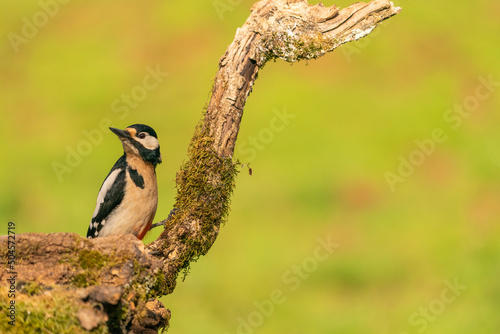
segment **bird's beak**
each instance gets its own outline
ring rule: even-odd
[[[130,133],[128,131],[115,128],[111,127],[109,129],[121,139],[131,139]]]

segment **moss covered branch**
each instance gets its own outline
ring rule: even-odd
[[[190,262],[205,254],[217,238],[220,226],[227,216],[237,170],[233,155],[246,101],[251,91],[260,69],[270,60],[281,59],[288,62],[318,58],[345,43],[366,36],[382,21],[398,13],[400,9],[387,0],[376,0],[369,3],[357,3],[342,10],[335,6],[309,5],[306,0],[261,0],[252,7],[251,14],[243,26],[237,29],[235,38],[219,61],[219,69],[215,78],[210,99],[204,117],[197,126],[188,151],[188,159],[177,175],[177,195],[175,207],[180,211],[172,220],[167,222],[165,230],[148,248],[161,257],[164,263],[164,272],[173,282],[181,270],[188,268]]]
[[[253,6],[249,17],[242,27],[238,28],[234,39],[220,60],[210,99],[203,118],[197,126],[188,150],[188,157],[176,177],[177,193],[175,207],[179,211],[169,220],[165,220],[165,229],[155,241],[145,246],[133,236],[115,236],[87,240],[75,234],[28,234],[16,236],[17,328],[8,327],[8,313],[0,313],[0,332],[33,333],[43,328],[46,332],[63,333],[115,333],[128,332],[155,333],[168,326],[170,314],[156,298],[173,292],[178,275],[189,268],[190,263],[208,252],[218,235],[220,227],[227,218],[238,166],[233,155],[245,104],[260,70],[271,60],[281,59],[288,62],[315,59],[346,43],[366,36],[382,21],[398,13],[400,9],[387,0],[375,0],[368,3],[357,3],[343,9],[308,4],[306,0],[260,0]],[[8,237],[0,237],[1,267],[8,268]],[[7,309],[9,286],[0,288],[0,307]],[[9,270],[1,270],[0,278],[3,282],[9,279]]]

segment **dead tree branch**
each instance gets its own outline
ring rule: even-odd
[[[260,70],[270,60],[281,59],[288,62],[316,59],[346,43],[366,36],[384,20],[398,13],[400,9],[387,0],[375,0],[368,3],[357,3],[343,9],[308,4],[306,0],[261,0],[253,6],[249,17],[242,27],[238,28],[234,39],[220,60],[211,95],[203,120],[198,124],[188,150],[188,159],[176,176],[177,194],[175,207],[179,210],[166,224],[164,232],[153,242],[146,246],[132,236],[115,236],[87,240],[75,234],[26,234],[16,236],[15,265],[18,299],[17,317],[21,319],[30,313],[32,319],[45,314],[48,307],[57,308],[48,300],[58,300],[70,311],[54,314],[51,320],[64,322],[74,334],[93,329],[96,333],[104,331],[106,326],[113,332],[129,332],[154,333],[168,325],[170,314],[156,299],[173,291],[178,274],[188,268],[190,262],[205,254],[216,240],[220,226],[227,217],[237,169],[233,154],[245,104]],[[1,264],[0,280],[9,279],[9,245],[7,237],[0,237]],[[0,303],[6,303],[7,291],[1,291]]]

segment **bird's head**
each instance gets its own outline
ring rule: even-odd
[[[160,147],[155,130],[148,126],[143,124],[135,124],[128,127],[124,130],[110,127],[110,130],[118,136],[122,142],[123,147],[126,155],[136,155],[145,161],[150,163],[154,166],[162,162],[160,151]]]

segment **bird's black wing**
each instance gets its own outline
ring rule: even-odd
[[[104,225],[106,219],[113,210],[121,203],[123,199],[125,186],[126,159],[124,154],[115,164],[102,184],[98,195],[96,207],[87,234],[87,238],[93,238],[99,236],[100,231]]]

